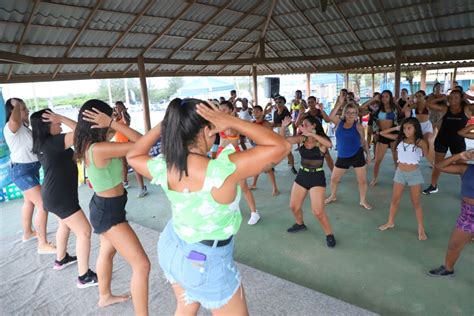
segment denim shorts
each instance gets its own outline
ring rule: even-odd
[[[408,172],[407,171],[403,171],[399,169],[396,170],[395,175],[393,180],[398,183],[402,184],[406,186],[413,186],[425,183],[423,177],[419,168],[416,169],[416,170]]]
[[[233,260],[234,239],[227,245],[220,247],[211,247],[200,243],[188,244],[177,235],[174,230],[172,224],[172,220],[170,220],[161,234],[158,243],[158,251],[159,263],[167,280],[171,283],[177,283],[185,290],[184,299],[187,305],[198,301],[206,309],[218,309],[227,304],[239,288],[241,284],[241,277]],[[204,260],[194,260],[189,258],[191,252],[206,256]]]
[[[26,191],[40,184],[40,180],[39,171],[41,166],[39,162],[34,162],[30,163],[12,163],[9,171],[9,175],[14,184],[22,191]]]

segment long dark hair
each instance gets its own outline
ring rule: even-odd
[[[309,115],[305,117],[304,120],[307,120],[311,125],[315,125],[316,126],[315,128],[316,134],[329,140],[331,139],[326,135],[326,134],[321,123],[316,117]]]
[[[18,98],[9,98],[5,103],[5,114],[6,119],[5,123],[7,123],[9,120],[13,111],[14,106],[12,105],[12,101],[15,100],[16,100],[19,102],[25,103],[24,102],[22,99]]]
[[[397,108],[397,106],[394,100],[392,92],[389,90],[383,90],[381,93],[381,102],[380,100],[382,107],[381,105],[379,111],[385,112],[385,109],[383,105],[382,99],[382,95],[385,93],[389,94],[390,98],[389,99],[389,103],[391,108],[393,112],[396,112]]]
[[[396,144],[397,147],[399,145],[398,144],[406,139],[406,137],[403,130],[405,124],[411,124],[415,129],[415,146],[418,146],[419,141],[423,139],[423,135],[421,125],[418,119],[414,117],[408,117],[403,120],[400,126],[400,129]]]
[[[51,123],[47,122],[43,122],[43,118],[42,115],[48,111],[52,111],[49,109],[43,109],[32,114],[30,118],[30,122],[32,130],[32,134],[33,142],[32,152],[37,155],[43,154],[41,149],[43,145],[48,138],[52,136],[50,130]]]
[[[74,135],[74,139],[75,159],[79,161],[84,159],[86,155],[86,151],[89,146],[94,143],[106,141],[109,128],[91,128],[91,126],[95,124],[87,121],[83,119],[84,115],[82,114],[87,110],[92,111],[92,107],[110,116],[113,114],[113,109],[106,103],[100,100],[95,99],[91,99],[84,103],[79,112],[78,117],[78,122],[75,131]]]
[[[162,124],[161,137],[161,150],[165,158],[168,169],[176,168],[179,172],[179,179],[181,180],[183,173],[188,177],[188,171],[187,160],[189,153],[189,146],[195,143],[199,132],[206,126],[211,126],[211,124],[196,112],[196,108],[197,104],[202,103],[209,106],[208,102],[197,99],[185,99],[175,98],[170,103],[167,108]]]

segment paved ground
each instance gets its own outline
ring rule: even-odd
[[[309,202],[305,203],[307,231],[290,235],[285,230],[294,222],[288,207],[290,189],[294,178],[284,163],[277,166],[277,181],[283,194],[273,198],[268,180],[264,175],[259,181],[259,187],[255,192],[257,206],[262,216],[261,222],[254,226],[247,226],[248,209],[244,201],[240,202],[245,221],[237,237],[235,257],[237,261],[260,270],[380,314],[395,315],[405,314],[442,315],[474,315],[472,296],[474,288],[474,274],[471,269],[474,264],[474,251],[472,245],[467,246],[456,267],[457,274],[454,278],[434,279],[425,275],[428,269],[439,266],[443,261],[448,239],[459,212],[460,200],[460,179],[456,176],[442,175],[440,182],[440,193],[422,197],[428,241],[417,241],[415,214],[406,191],[396,221],[396,229],[385,232],[378,231],[376,227],[387,219],[392,187],[393,167],[388,156],[383,163],[378,186],[369,190],[369,200],[374,206],[374,210],[368,211],[359,207],[356,180],[352,171],[344,177],[340,186],[339,201],[329,206],[327,210],[338,243],[335,249],[326,249],[323,232],[308,210]],[[128,217],[132,221],[159,231],[170,217],[169,205],[160,188],[149,185],[150,195],[142,199],[133,198],[139,191],[132,180],[132,186],[129,190]],[[80,187],[81,204],[86,208],[92,192],[87,187]],[[1,232],[12,230],[10,223],[6,225],[2,216]],[[427,165],[423,165],[424,180],[429,180],[430,170]],[[297,296],[292,296],[287,301],[293,301]],[[327,178],[329,184],[329,172]]]

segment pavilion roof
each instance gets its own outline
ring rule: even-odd
[[[461,66],[472,66],[474,57],[474,1],[466,0],[353,0],[259,0],[175,0],[171,1],[143,0],[17,0],[0,2],[0,82],[16,82],[100,78],[138,77],[137,59],[143,57],[147,76],[166,76],[249,75],[253,65],[257,65],[258,75],[346,71],[366,72],[392,69],[397,59],[406,67],[421,63],[464,60]]]

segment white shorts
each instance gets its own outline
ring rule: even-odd
[[[431,121],[427,120],[426,122],[420,122],[421,127],[423,135],[429,133],[433,133],[433,127]]]

